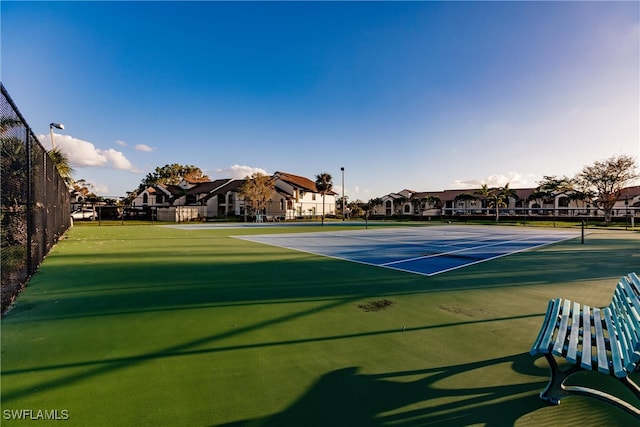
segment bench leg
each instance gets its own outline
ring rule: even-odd
[[[633,415],[640,420],[640,409],[625,401],[617,397],[602,391],[586,387],[576,386],[566,386],[564,383],[570,376],[582,370],[578,365],[574,365],[562,371],[553,355],[549,353],[544,355],[550,365],[551,377],[547,386],[540,394],[540,398],[555,405],[559,404],[561,399],[570,395],[579,395],[591,397],[612,404],[621,409]],[[617,378],[640,399],[640,387],[627,377]]]
[[[549,365],[551,374],[549,382],[544,390],[540,394],[540,398],[555,405],[559,404],[561,399],[569,395],[569,393],[564,384],[567,378],[581,369],[577,366],[572,366],[564,370],[561,370],[555,358],[551,353],[544,354],[544,355]]]

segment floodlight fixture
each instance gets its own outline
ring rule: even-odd
[[[58,129],[64,129],[64,125],[61,123],[56,123],[52,122],[49,126],[50,126],[50,135],[51,139],[52,149],[55,149],[55,143],[54,139],[53,130],[54,127]]]

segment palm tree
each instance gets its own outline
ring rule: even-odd
[[[26,146],[25,142],[14,135],[13,128],[22,124],[19,120],[6,116],[0,116],[0,169],[2,170],[1,191],[3,212],[7,206],[17,209],[23,197],[24,187],[26,181],[27,167]]]
[[[73,169],[67,155],[62,151],[58,148],[53,148],[46,153],[52,161],[56,167],[60,176],[67,185],[67,186],[71,186],[73,182],[72,173],[73,175]]]
[[[519,197],[517,193],[514,189],[509,188],[509,183],[506,183],[504,187],[500,188],[499,190],[504,202],[506,203],[506,207],[510,206],[509,205],[509,200],[512,199],[517,202],[519,199]]]
[[[483,198],[485,199],[485,205],[487,205],[482,207],[489,207],[488,204],[489,199],[493,196],[493,189],[489,188],[487,184],[483,184],[481,188],[481,189],[475,191],[475,194],[479,195]]]
[[[317,175],[316,174],[316,179],[315,183],[317,191],[322,194],[323,201],[322,214],[322,225],[324,225],[325,209],[325,195],[332,190],[333,185],[332,180],[332,176],[327,173],[322,173]]]
[[[412,198],[411,201],[412,204],[414,209],[414,212],[419,212],[420,214],[420,219],[422,219],[422,217],[423,211],[426,205],[426,203],[425,198]]]
[[[495,188],[489,188],[487,184],[483,184],[480,190],[475,193],[480,195],[486,199],[488,208],[494,208],[496,216],[496,223],[499,219],[499,208],[508,206],[505,201],[507,198],[506,194],[504,190],[506,188],[508,193],[514,190],[509,190],[507,185],[501,189]]]

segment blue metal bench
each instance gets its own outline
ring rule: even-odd
[[[629,378],[629,373],[640,370],[640,279],[636,273],[631,273],[621,279],[617,285],[610,305],[602,308],[593,308],[586,305],[560,298],[549,301],[545,318],[537,338],[530,351],[531,356],[542,354],[548,361],[551,372],[551,377],[547,387],[539,394],[542,399],[554,404],[559,404],[561,399],[570,395],[583,395],[593,397],[610,403],[632,414],[640,420],[640,407],[602,390],[565,384],[566,380],[575,373],[582,371],[594,371],[609,375],[619,380],[640,400],[640,387]],[[558,359],[568,362],[568,367],[560,366]]]

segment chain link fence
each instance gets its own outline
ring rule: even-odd
[[[1,92],[0,102],[1,188],[1,304],[2,315],[25,285],[52,247],[70,226],[70,198],[68,189],[48,154],[24,119],[3,85],[0,82]]]

